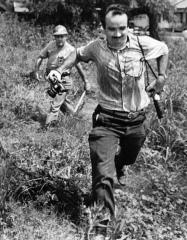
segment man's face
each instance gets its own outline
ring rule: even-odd
[[[55,35],[55,39],[57,47],[63,47],[67,38],[67,35]]]
[[[128,21],[127,16],[126,14],[118,15],[120,14],[114,15],[112,15],[112,12],[108,12],[105,18],[105,32],[108,44],[112,47],[115,48],[120,48],[124,46],[126,42],[127,38],[128,30]]]

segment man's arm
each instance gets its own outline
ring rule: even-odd
[[[75,65],[75,66],[81,77],[84,83],[84,87],[86,91],[89,91],[90,90],[90,86],[87,80],[86,79],[84,72],[80,64],[77,59],[77,53],[75,49],[68,57],[69,58],[66,58],[62,65],[58,68],[55,70],[57,71],[61,74]]]
[[[166,74],[166,72],[168,64],[168,54],[164,54],[166,55],[163,55],[157,58],[158,75],[162,75],[165,76]]]
[[[168,54],[164,54],[157,58],[158,75],[157,79],[155,81],[151,82],[147,88],[147,90],[148,92],[152,90],[154,90],[158,93],[160,93],[163,89],[163,85],[164,87],[166,77],[166,73],[168,62]]]
[[[76,64],[80,61],[86,62],[86,63],[90,61],[91,59],[93,62],[93,52],[95,52],[94,45],[95,47],[95,42],[93,41],[84,46],[80,47],[71,52],[69,56],[67,57],[63,63],[57,70],[58,71],[62,74],[62,73]]]
[[[160,92],[162,91],[165,83],[166,77],[166,72],[168,64],[168,54],[164,55],[163,55],[158,58],[157,58],[158,74],[157,82],[156,87],[157,91]]]
[[[35,64],[35,71],[34,69],[35,73],[35,78],[39,81],[40,81],[42,77],[41,76],[39,73],[39,71],[41,64],[43,60],[43,58],[39,57],[38,57]]]
[[[81,64],[79,63],[78,62],[75,66],[77,70],[78,71],[80,76],[81,76],[82,80],[84,83],[84,87],[86,91],[90,91],[91,88],[89,83],[86,79],[86,77],[82,68]]]
[[[158,93],[160,93],[163,89],[166,77],[166,71],[168,63],[168,51],[169,53],[168,47],[165,43],[152,38],[148,36],[141,36],[143,37],[139,37],[140,43],[145,53],[145,59],[148,61],[152,59],[156,59],[157,61],[158,72],[158,76],[156,80],[150,83],[148,87],[147,86],[147,91],[151,91],[155,90]]]

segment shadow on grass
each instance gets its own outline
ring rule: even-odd
[[[13,199],[22,203],[23,204],[27,204],[31,203],[37,210],[51,209],[51,211],[55,212],[58,216],[62,215],[66,215],[69,220],[76,224],[80,224],[83,208],[83,206],[89,204],[89,195],[81,190],[73,179],[68,179],[60,177],[55,176],[51,176],[47,169],[40,169],[34,172],[29,171],[18,167],[15,162],[9,162],[7,178],[11,179],[8,184],[9,186],[9,191],[6,195],[6,201]]]

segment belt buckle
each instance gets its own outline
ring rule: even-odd
[[[134,113],[133,112],[129,112],[127,116],[130,120],[131,119],[134,117]]]

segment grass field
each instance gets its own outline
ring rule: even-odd
[[[83,239],[84,235],[89,232],[93,235],[93,227],[96,223],[95,218],[98,214],[97,208],[91,209],[86,208],[91,188],[91,170],[87,138],[91,127],[91,111],[94,107],[95,101],[95,94],[86,97],[86,103],[78,115],[71,117],[60,114],[58,125],[46,131],[41,130],[40,123],[44,114],[49,110],[50,100],[46,93],[47,84],[43,79],[38,85],[30,73],[33,69],[35,59],[40,50],[51,38],[52,27],[41,28],[18,20],[2,14],[0,18],[0,71],[1,75],[0,88],[0,109],[1,113],[0,126],[0,240],[73,240]],[[186,103],[187,77],[187,45],[185,41],[169,41],[170,57],[168,69],[168,80],[162,102],[164,110],[164,118],[161,123],[157,119],[153,104],[150,105],[148,114],[149,128],[148,137],[137,161],[133,166],[127,169],[126,176],[126,187],[122,189],[116,186],[115,197],[118,210],[116,220],[111,224],[108,236],[113,240],[120,232],[124,240],[187,240],[187,164],[186,160],[187,150],[186,133],[187,123],[186,119],[187,113]],[[90,32],[85,26],[78,32],[71,31],[69,39],[72,44],[79,46],[96,36],[96,32]],[[76,71],[73,70],[74,87],[71,93],[70,97],[75,104],[83,89],[83,86]],[[94,67],[91,63],[83,66],[95,92],[96,89]]]

